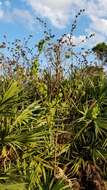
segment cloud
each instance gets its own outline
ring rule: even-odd
[[[75,38],[77,38],[77,40],[85,35],[85,33],[91,33],[96,32],[95,41],[94,39],[92,43],[102,40],[107,40],[107,32],[106,34],[107,28],[107,0],[74,0],[24,0],[20,0],[24,6],[21,8],[17,7],[14,7],[17,5],[14,3],[14,6],[12,6],[12,1],[8,0],[4,0],[6,1],[0,1],[1,2],[0,7],[0,19],[3,19],[3,21],[12,21],[23,22],[25,26],[28,26],[28,28],[33,29],[34,25],[34,21],[35,15],[37,15],[41,16],[50,20],[50,23],[57,28],[61,28],[66,27],[70,20],[74,14],[74,13],[78,13],[79,10],[85,8],[86,11],[83,19],[85,19],[85,15],[89,20],[87,24],[87,28],[84,28],[84,34],[78,35],[80,36]],[[14,0],[14,2],[17,1],[18,0]],[[83,22],[81,21],[80,25]],[[79,31],[79,26],[78,29]],[[21,3],[20,6],[21,7]]]
[[[101,0],[103,1],[99,0],[91,0],[89,1],[87,0],[87,4],[85,6],[87,11],[87,15],[88,13],[90,17],[92,16],[101,17],[99,18],[106,17],[107,17],[107,5],[106,7],[107,3],[107,0]]]
[[[69,34],[68,34],[64,36],[61,41],[63,43],[68,44],[77,45],[75,46],[82,44],[80,43],[86,42],[86,36],[84,35],[76,36],[72,36]]]
[[[11,2],[9,0],[5,0],[4,3],[5,6],[10,7],[11,6]]]
[[[89,32],[93,32],[93,30],[96,34],[95,38],[93,39],[92,44],[95,43],[93,44],[99,43],[103,41],[107,41],[107,14],[107,0],[89,0],[91,1],[87,2],[86,13],[90,20],[89,26],[86,30]]]
[[[0,8],[0,19],[3,19],[4,15],[4,11]]]
[[[87,0],[56,0],[39,0],[41,1],[35,0],[25,0],[29,6],[30,5],[32,8],[33,12],[38,13],[40,16],[48,18],[52,23],[55,27],[60,28],[61,28],[65,27],[71,17],[71,14],[73,17],[75,12],[76,13],[81,9],[85,8],[87,4]]]
[[[90,29],[95,30],[97,32],[101,33],[103,35],[107,35],[106,30],[107,32],[107,19],[101,18],[95,16],[91,16],[91,20]]]
[[[83,38],[85,38],[85,33],[89,33],[88,34],[95,32],[96,33],[95,37],[90,40],[89,39],[90,46],[93,45],[94,45],[98,42],[105,41],[107,40],[107,32],[106,34],[107,28],[107,0],[74,0],[76,1],[70,0],[39,0],[41,1],[35,0],[25,0],[28,4],[29,5],[31,6],[34,13],[38,13],[40,16],[48,18],[54,26],[58,28],[62,28],[65,27],[71,17],[72,14],[73,16],[75,12],[76,14],[80,9],[84,9],[86,10],[85,15],[83,19],[85,19],[85,17],[86,15],[89,20],[87,28],[84,28],[84,33],[83,35],[79,35],[79,37],[75,37],[74,41],[78,40],[77,41],[77,42]]]
[[[10,1],[6,1],[6,3],[5,5],[0,7],[0,20],[4,20],[2,21],[7,23],[8,22],[13,23],[11,22],[16,23],[20,23],[18,24],[22,23],[25,28],[26,26],[26,29],[33,31],[34,29],[34,18],[30,11],[29,10],[16,8],[11,9],[10,4],[7,3],[8,2]],[[5,7],[6,6],[7,8],[6,10]]]
[[[27,2],[32,8],[34,12],[38,13],[42,16],[47,18],[51,21],[53,25],[59,28],[60,28],[64,27],[67,23],[69,18],[69,14],[70,8],[72,4],[72,0],[44,0],[39,1],[35,0],[27,0]]]
[[[72,14],[77,13],[80,9],[84,9],[84,7],[86,11],[85,16],[90,19],[89,20],[88,26],[85,30],[84,28],[84,32],[89,31],[93,33],[94,32],[96,32],[96,37],[95,41],[99,39],[106,39],[107,37],[106,31],[107,29],[107,0],[74,0],[76,1],[70,0],[39,0],[41,1],[35,0],[25,0],[32,8],[33,12],[37,14],[37,12],[40,16],[48,18],[54,26],[58,28],[62,28],[65,27],[71,17]],[[84,18],[85,20],[85,17]]]
[[[20,9],[14,9],[12,13],[11,14],[11,20],[13,20],[13,19],[18,21],[16,22],[21,22],[25,24],[26,27],[31,29],[32,30],[33,30],[34,20],[33,16],[32,15],[28,10]]]
[[[6,21],[5,20],[5,19],[7,16],[7,12],[6,7],[8,7],[9,8],[11,4],[9,0],[4,0],[6,1],[1,2],[3,1],[0,1],[0,20]]]

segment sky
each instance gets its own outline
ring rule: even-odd
[[[69,36],[69,33],[71,26],[76,14],[78,13],[80,9],[85,9],[85,11],[78,21],[78,25],[73,37],[74,41],[78,44],[81,40],[85,38],[85,35],[89,35],[95,33],[95,36],[87,42],[88,46],[92,46],[98,43],[103,41],[107,42],[107,0],[0,0],[0,42],[2,39],[2,37],[5,33],[9,38],[11,40],[18,38],[22,39],[28,35],[31,34],[35,35],[35,40],[37,40],[42,37],[41,36],[41,30],[42,30],[39,23],[37,22],[36,17],[41,17],[47,22],[49,27],[54,31],[52,32],[59,36],[62,34],[66,32]]]

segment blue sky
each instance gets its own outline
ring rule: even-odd
[[[78,25],[76,32],[74,34],[73,40],[78,44],[80,43],[82,39],[85,39],[85,35],[90,35],[91,33],[95,33],[95,37],[91,39],[87,42],[88,46],[92,46],[99,42],[106,41],[107,41],[107,0],[52,0],[0,0],[0,37],[2,42],[2,37],[5,32],[8,36],[10,40],[12,40],[16,38],[20,38],[22,39],[28,35],[32,33],[35,37],[35,41],[41,38],[42,32],[41,34],[42,28],[41,30],[39,23],[35,20],[36,16],[39,16],[46,20],[49,26],[53,31],[55,34],[60,35],[66,32],[69,36],[69,30],[74,18],[74,15],[77,14],[80,9],[85,9],[85,13],[79,18]]]

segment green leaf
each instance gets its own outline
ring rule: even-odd
[[[24,183],[16,183],[14,184],[0,184],[0,190],[27,190]]]

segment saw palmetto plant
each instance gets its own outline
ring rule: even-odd
[[[41,115],[42,109],[38,104],[38,102],[34,102],[28,106],[29,105],[24,105],[20,98],[22,89],[21,90],[20,86],[17,81],[13,81],[4,91],[0,98],[0,161],[1,179],[1,183],[3,182],[4,183],[6,178],[7,181],[9,177],[9,174],[11,178],[12,176],[10,170],[12,171],[13,169],[13,177],[15,181],[14,171],[15,172],[17,177],[18,173],[17,172],[18,162],[21,158],[23,163],[23,157],[26,151],[29,149],[29,152],[32,147],[38,147],[38,148],[43,146],[44,139],[44,135],[48,132],[46,130],[42,131],[41,130],[41,126],[46,124],[45,123],[44,119]],[[41,118],[41,123],[40,120],[38,122],[38,117]],[[35,126],[32,121],[34,121],[35,119]]]
[[[29,48],[23,46],[20,40],[16,40],[10,49],[13,54],[13,58],[2,56],[1,60],[3,72],[0,71],[0,190],[83,190],[106,190],[107,170],[107,75],[103,68],[103,66],[92,63],[92,65],[88,64],[86,53],[73,52],[72,36],[76,26],[76,19],[73,24],[73,29],[68,36],[66,34],[57,40],[53,40],[53,35],[49,32],[44,31],[45,37],[38,42],[36,55],[32,53]],[[39,66],[39,61],[41,57],[48,61],[48,67],[41,70]],[[77,18],[85,10],[81,10],[76,17]],[[32,54],[28,55],[28,49]],[[80,57],[82,54],[82,60]],[[40,22],[45,23],[40,20]],[[27,46],[27,41],[25,45]]]
[[[26,100],[23,102],[23,89],[18,81],[12,81],[3,89],[1,94],[0,101],[0,173],[1,171],[0,180],[0,189],[16,189],[14,190],[20,189],[24,190],[25,189],[42,189],[46,182],[47,176],[47,170],[54,172],[54,154],[55,150],[54,141],[54,131],[51,127],[47,121],[51,116],[51,124],[54,117],[47,113],[46,114],[46,110],[42,107],[38,101],[31,103],[30,105],[26,104]],[[57,146],[56,149],[58,156],[66,151],[66,146],[61,147]],[[70,187],[60,181],[56,184],[58,189],[66,189]],[[55,184],[53,185],[51,184],[49,185],[53,187],[50,189],[54,189]],[[44,180],[44,185],[43,183]],[[54,182],[49,182],[52,183]]]
[[[69,164],[68,169],[71,173],[72,176],[76,176],[81,186],[81,187],[88,186],[85,188],[92,189],[97,189],[97,185],[101,189],[105,188],[102,179],[102,175],[106,177],[107,175],[106,167],[107,161],[107,118],[106,114],[107,110],[106,101],[107,92],[106,83],[107,85],[106,77],[103,71],[98,69],[99,70],[94,71],[95,68],[89,67],[87,73],[87,69],[81,72],[81,69],[75,76],[73,84],[72,82],[71,92],[69,100],[69,120],[65,123],[68,131],[71,132],[71,143],[70,141],[71,146],[68,152],[68,156]],[[88,72],[93,70],[93,76]]]

